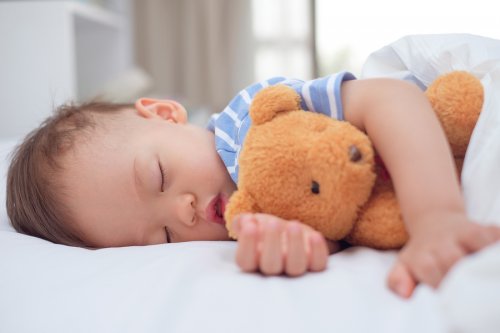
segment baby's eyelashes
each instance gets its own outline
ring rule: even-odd
[[[167,179],[165,170],[161,162],[161,161],[158,162],[161,176],[161,179],[160,192],[164,192],[165,191],[166,183],[166,179]]]
[[[172,242],[171,240],[171,236],[168,228],[167,227],[163,228],[165,229],[166,241],[167,243],[171,243]]]

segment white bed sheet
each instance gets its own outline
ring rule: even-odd
[[[2,296],[0,302],[0,331],[5,332],[258,332],[317,332],[327,330],[350,332],[441,332],[435,295],[426,288],[421,288],[411,301],[406,302],[389,293],[384,286],[384,277],[394,258],[393,254],[358,248],[331,257],[329,269],[325,273],[311,274],[302,278],[266,277],[242,273],[236,267],[233,260],[235,244],[228,242],[201,242],[149,247],[135,247],[94,251],[61,247],[14,233],[2,232],[0,239],[2,249],[16,250],[16,255],[3,255],[0,263]]]
[[[390,293],[385,286],[385,276],[395,258],[395,252],[384,252],[363,248],[354,248],[331,257],[327,272],[311,274],[301,278],[267,277],[240,272],[234,262],[235,242],[197,242],[154,246],[91,250],[62,246],[14,232],[2,206],[0,230],[0,332],[264,332],[312,332],[331,329],[349,332],[375,331],[386,332],[442,332],[436,295],[430,288],[420,287],[412,301],[404,301]],[[0,156],[5,170],[4,154],[12,148],[14,142],[0,143]],[[5,188],[3,177],[1,187]]]
[[[321,273],[309,274],[301,278],[267,277],[241,273],[233,262],[235,244],[231,242],[198,242],[166,245],[99,250],[95,251],[61,246],[14,232],[10,227],[2,204],[0,211],[0,332],[257,332],[316,332],[321,331],[368,332],[445,332],[451,327],[456,332],[495,332],[498,327],[492,314],[496,314],[500,295],[491,299],[485,291],[495,296],[499,290],[499,246],[494,247],[464,261],[453,270],[440,291],[436,292],[425,286],[418,287],[412,299],[404,301],[390,293],[385,285],[385,277],[395,258],[395,252],[384,252],[363,248],[353,248],[330,257],[328,270]],[[500,141],[489,130],[479,146],[487,145],[494,156],[500,156]],[[482,172],[498,177],[494,170],[474,161],[482,155],[478,153],[469,159],[471,173]],[[0,175],[6,171],[5,152],[12,148],[13,142],[0,143]],[[469,197],[473,210],[477,205],[484,214],[492,210],[491,206],[482,206]],[[495,99],[486,112],[487,117],[500,106]],[[0,199],[4,202],[4,178],[0,179]],[[463,317],[466,312],[472,313],[473,321]],[[475,308],[459,306],[468,303]]]

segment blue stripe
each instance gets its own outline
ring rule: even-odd
[[[281,82],[281,83],[291,87],[299,86],[301,88],[304,83],[304,81],[303,80],[295,79],[286,79]]]
[[[215,132],[215,120],[218,115],[219,114],[212,114],[210,118],[208,123],[206,127],[209,131],[214,132]]]
[[[251,98],[253,99],[253,98],[258,91],[262,90],[263,87],[261,83],[256,83],[245,89],[242,91],[246,91]]]
[[[217,149],[221,149],[227,151],[235,151],[232,146],[231,146],[225,141],[219,137],[215,136],[215,142]]]
[[[298,80],[288,80],[283,83],[294,89],[300,97],[300,103],[301,109],[308,111],[309,111],[309,109],[306,104],[302,94],[302,88],[304,84],[304,81]]]
[[[332,116],[332,109],[331,111],[329,103],[326,89],[327,87],[328,77],[324,77],[312,81],[310,88],[311,98],[313,104],[316,112],[324,114],[328,116]]]
[[[343,81],[343,77],[344,76],[340,75],[336,78],[334,85],[334,92],[336,105],[337,113],[337,119],[340,120],[344,120],[344,116],[342,107],[341,98],[341,93],[340,88],[341,84]]]
[[[235,123],[232,118],[227,115],[228,114],[221,113],[221,114],[217,120],[217,121],[216,125],[218,129],[224,132],[231,138],[236,142],[235,139],[238,129]]]
[[[341,96],[341,90],[340,88],[343,81],[351,80],[355,79],[354,75],[348,72],[342,72],[340,73],[339,73],[335,81],[334,86],[334,91],[336,103],[337,113],[337,119],[340,120],[344,120],[344,115]]]
[[[240,128],[237,134],[237,140],[240,145],[243,145],[247,133],[251,125],[251,120],[250,116],[247,115],[243,120]]]
[[[238,115],[242,114],[241,109],[241,108],[245,108],[248,109],[248,105],[245,101],[241,95],[237,95],[229,104],[229,106],[232,110],[236,111]]]
[[[229,127],[233,127],[238,128],[238,124],[237,126],[236,123],[228,114],[223,112],[224,113],[221,113],[217,121],[218,128],[220,126],[225,127],[231,128]]]
[[[288,79],[284,77],[274,77],[267,80],[265,81],[270,85],[275,85],[279,83],[286,83],[283,81],[285,81]]]
[[[231,167],[235,164],[236,160],[236,154],[233,152],[229,152],[224,150],[218,149],[217,151],[219,155],[224,163],[226,167]],[[236,169],[237,171],[234,173],[230,173],[230,175],[233,181],[237,184],[238,178],[238,168],[239,170],[238,166]],[[229,169],[228,172],[229,174]]]

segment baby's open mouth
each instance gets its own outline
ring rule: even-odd
[[[217,216],[221,218],[223,218],[223,214],[221,204],[221,200],[217,200],[215,207],[215,211]]]
[[[225,195],[219,194],[211,200],[206,210],[207,221],[219,224],[225,224],[224,218],[225,206],[227,201],[224,196]]]

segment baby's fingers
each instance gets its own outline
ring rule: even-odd
[[[303,230],[299,224],[295,222],[291,222],[286,226],[287,234],[287,251],[285,263],[285,270],[287,275],[292,276],[299,276],[305,273],[308,268],[308,254],[306,248],[306,244],[304,238]]]
[[[398,260],[391,270],[389,274],[387,282],[390,289],[394,292],[400,296],[404,298],[409,298],[412,294],[417,284],[417,283],[408,269],[402,262]]]
[[[246,216],[239,219],[243,222],[239,227],[239,232],[238,245],[236,253],[236,263],[243,271],[248,272],[255,272],[258,268],[258,229],[256,225],[250,216]]]
[[[420,282],[428,285],[434,288],[437,288],[447,272],[447,268],[442,264],[437,256],[430,253],[426,253],[419,256],[412,267],[412,274],[416,280]]]
[[[245,213],[238,215],[234,218],[232,226],[233,233],[234,233],[237,238],[240,234],[242,230],[242,226],[245,224],[250,223],[256,223],[255,218],[254,220],[254,215],[248,213]]]
[[[461,238],[461,243],[469,253],[473,253],[478,251],[500,240],[500,228],[496,226],[486,226],[473,223],[470,224],[470,228],[463,233]]]
[[[283,273],[283,266],[282,237],[284,222],[274,218],[270,218],[265,224],[260,224],[263,229],[262,251],[261,251],[259,267],[261,272],[266,275],[277,275]]]
[[[310,249],[310,253],[309,270],[314,272],[326,270],[327,265],[329,251],[328,253],[328,247],[326,241],[321,234],[317,232],[314,232],[309,235]]]

